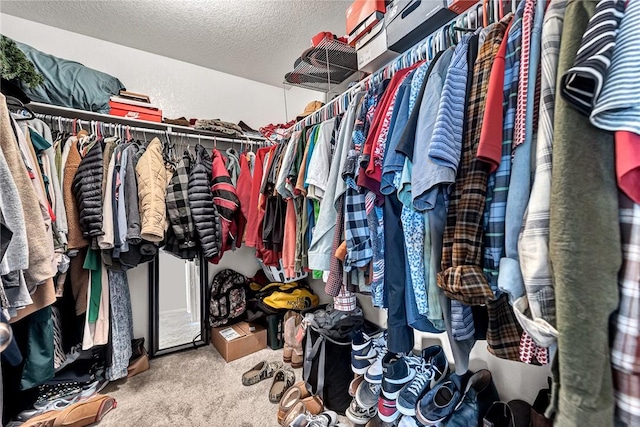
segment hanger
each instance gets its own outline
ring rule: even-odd
[[[485,28],[489,26],[489,6],[490,0],[483,0],[482,8],[483,16],[483,27],[485,27]]]
[[[74,119],[74,132],[78,138],[79,139],[86,136],[90,136],[88,131],[83,128],[82,125],[82,120],[80,120]],[[76,132],[77,128],[78,126],[80,130]]]
[[[6,96],[6,103],[8,108],[10,112],[18,116],[13,118],[17,121],[32,120],[36,117],[32,110],[25,106],[19,99],[12,96]]]

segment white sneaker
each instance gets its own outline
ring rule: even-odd
[[[350,421],[357,425],[361,425],[365,424],[370,420],[376,416],[377,412],[377,405],[370,408],[364,408],[358,405],[356,399],[353,399],[350,405],[346,410],[345,414]]]

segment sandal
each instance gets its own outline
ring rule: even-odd
[[[295,384],[284,393],[280,401],[277,415],[278,423],[281,424],[283,420],[286,415],[293,407],[297,402],[308,397],[310,393],[307,391],[305,383],[302,381]]]
[[[257,383],[273,376],[277,370],[281,369],[282,365],[282,362],[272,362],[262,361],[242,375],[242,384],[246,386],[257,384]]]
[[[286,415],[281,423],[282,426],[286,427],[290,426],[299,415],[306,413],[306,408],[304,404],[299,400],[289,411]]]
[[[23,426],[26,427],[84,427],[99,422],[108,412],[116,407],[116,401],[112,397],[104,395],[100,395],[86,401],[73,404],[61,411],[50,411],[35,417],[27,421]]]
[[[295,381],[295,376],[294,372],[288,369],[279,369],[273,377],[273,382],[270,389],[269,394],[269,398],[270,402],[274,403],[278,403],[281,399],[285,392],[291,387],[292,387]]]

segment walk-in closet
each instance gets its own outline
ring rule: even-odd
[[[629,427],[640,426],[640,80],[636,79],[640,44],[640,1],[634,0],[103,0],[0,0],[0,425],[10,427],[138,426],[143,427]]]

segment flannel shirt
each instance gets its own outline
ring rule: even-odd
[[[519,145],[523,143],[525,138],[525,128],[527,101],[529,74],[529,63],[532,31],[536,0],[525,0],[522,25],[521,51],[519,73],[519,84],[517,94],[517,102],[513,143],[514,150]]]
[[[520,361],[520,345],[522,334],[522,329],[516,318],[513,310],[509,302],[509,298],[507,294],[503,294],[495,300],[487,301],[488,322],[487,335],[487,350],[497,357],[504,359],[515,361]]]
[[[520,263],[526,294],[517,300],[513,307],[522,326],[538,345],[548,347],[556,341],[557,333],[555,329],[556,320],[555,297],[549,254],[550,189],[551,185],[553,143],[553,128],[556,94],[556,74],[560,49],[564,14],[568,0],[551,0],[545,15],[542,34],[541,78],[541,89],[539,119],[537,136],[535,172],[528,206],[523,219],[523,227],[519,237],[518,250]],[[541,322],[546,328],[540,328]]]
[[[482,270],[483,215],[485,203],[487,183],[488,165],[480,160],[476,156],[486,95],[491,67],[501,43],[511,16],[492,25],[485,41],[481,47],[474,68],[473,82],[467,112],[467,127],[460,166],[458,172],[458,178],[451,196],[443,240],[442,270],[438,275],[438,284],[448,297],[470,305],[481,305],[494,297]]]
[[[347,254],[345,259],[344,268],[345,271],[351,271],[354,267],[359,268],[364,267],[371,261],[373,254],[365,204],[365,194],[358,189],[353,187],[354,179],[349,179],[345,197],[344,225],[347,248]]]
[[[167,188],[166,199],[167,215],[176,240],[179,242],[178,249],[187,249],[196,247],[196,241],[195,228],[192,218],[188,195],[188,184],[191,160],[188,154],[183,156],[177,165]]]
[[[615,332],[611,353],[611,359],[614,374],[617,418],[631,426],[640,424],[640,204],[636,204],[622,192],[619,192],[619,215],[623,258],[623,262],[619,277],[620,302],[618,312],[614,318]]]

